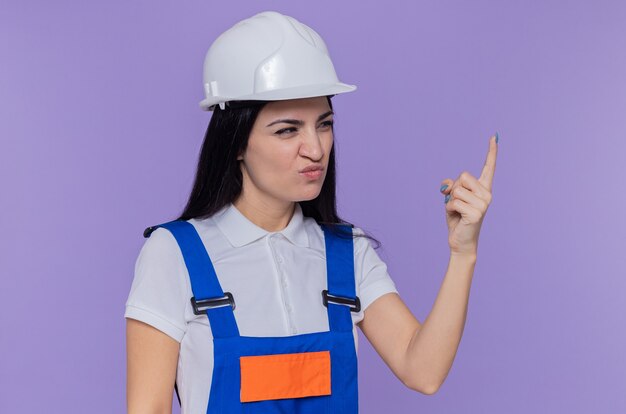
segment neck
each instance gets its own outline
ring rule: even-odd
[[[246,196],[243,191],[233,204],[245,217],[256,225],[267,231],[272,232],[283,230],[290,222],[295,210],[295,202],[273,202],[257,199],[253,200]]]

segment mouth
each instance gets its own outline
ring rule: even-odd
[[[303,171],[298,174],[302,175],[307,178],[313,180],[319,179],[322,175],[323,173],[323,169],[313,169],[315,170]]]

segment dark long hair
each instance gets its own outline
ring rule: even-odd
[[[252,128],[259,113],[269,101],[240,101],[227,103],[227,107],[223,111],[219,106],[215,106],[204,139],[200,153],[193,187],[186,206],[178,219],[183,220],[208,218],[227,205],[235,201],[242,191],[243,180],[237,155],[245,151]],[[354,225],[340,218],[337,213],[336,202],[336,173],[334,143],[329,158],[326,177],[319,195],[314,199],[299,202],[304,216],[311,217],[319,224],[327,224],[330,229],[340,235],[345,234],[332,225],[339,224]],[[354,237],[366,237],[377,242],[375,248],[380,247],[380,242],[369,234],[362,234]],[[326,97],[332,111],[331,96]]]

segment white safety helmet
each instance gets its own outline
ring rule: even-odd
[[[293,18],[274,11],[265,11],[237,23],[218,37],[209,48],[204,61],[203,81],[206,98],[199,103],[201,109],[211,111],[217,104],[224,110],[226,102],[250,100],[281,100],[332,95],[354,91],[356,86],[343,83],[338,80],[325,43],[313,29]]]

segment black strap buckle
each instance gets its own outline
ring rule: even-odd
[[[344,297],[332,295],[328,293],[328,290],[323,290],[322,292],[323,302],[324,306],[328,307],[328,302],[343,305],[350,305],[350,311],[358,313],[361,309],[361,305],[360,300],[358,296],[355,297],[355,299]]]
[[[149,238],[153,231],[155,231],[158,226],[151,226],[149,227],[148,227],[144,230],[143,235],[144,238]]]
[[[195,297],[191,297],[191,302],[193,309],[194,314],[199,315],[204,314],[207,309],[229,305],[231,306],[234,311],[235,307],[235,304],[233,296],[230,292],[224,292],[225,296],[220,298],[215,298],[203,299],[196,301]]]

